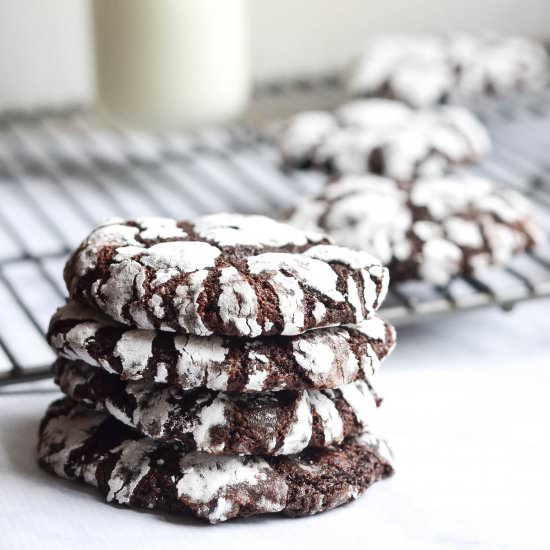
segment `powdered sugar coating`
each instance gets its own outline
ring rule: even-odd
[[[250,273],[257,275],[267,274],[272,276],[289,273],[294,280],[307,280],[309,285],[323,295],[336,302],[342,302],[345,300],[344,296],[337,288],[337,274],[330,266],[330,264],[305,256],[293,256],[283,253],[266,253],[256,256],[250,257],[247,262]],[[297,334],[294,330],[293,334]]]
[[[368,101],[357,100],[348,102],[338,107],[334,115],[339,124],[345,127],[374,128],[394,128],[399,127],[408,122],[413,114],[413,110],[403,103],[398,101],[392,101],[385,99],[372,99]]]
[[[294,408],[294,412],[288,429],[284,436],[282,444],[274,454],[283,455],[293,454],[299,452],[308,446],[312,438],[312,420],[311,405],[307,393],[304,392],[297,400]]]
[[[530,248],[543,239],[544,234],[536,219],[532,205],[517,193],[484,178],[451,176],[439,178],[421,178],[404,188],[391,179],[367,175],[344,177],[328,186],[317,196],[304,199],[287,218],[290,223],[307,230],[328,232],[340,245],[373,253],[389,266],[393,280],[419,277],[437,284],[445,284],[455,275],[474,272],[490,264],[504,263],[514,255]]]
[[[131,498],[139,484],[150,471],[150,460],[148,456],[155,447],[154,443],[145,439],[135,441],[131,441],[117,449],[115,447],[114,452],[120,451],[120,456],[114,468],[108,481],[109,491],[106,497],[107,502],[115,502],[121,504],[129,504]]]
[[[271,390],[318,388],[334,388],[372,374],[371,369],[364,367],[368,363],[378,364],[394,348],[395,334],[390,324],[375,317],[347,327],[331,327],[279,339],[258,338],[250,341],[218,336],[203,337],[150,330],[136,330],[114,322],[102,314],[86,306],[71,301],[56,312],[51,321],[47,339],[59,356],[74,360],[81,360],[91,365],[119,375],[124,380],[162,381],[185,390],[201,387],[222,391],[249,392]]]
[[[284,158],[288,159],[293,164],[301,164],[312,155],[314,148],[322,142],[326,137],[336,130],[338,126],[334,118],[330,113],[322,111],[305,111],[298,114],[289,121],[280,131],[284,133],[285,139],[280,141],[281,152]]]
[[[220,247],[250,246],[258,248],[269,247],[282,247],[286,245],[305,246],[311,241],[311,237],[303,232],[292,227],[263,216],[250,215],[246,216],[231,214],[214,214],[198,218],[193,225],[194,232],[200,237]]]
[[[123,334],[116,344],[113,353],[114,357],[120,359],[123,369],[131,377],[140,372],[146,367],[149,360],[152,356],[152,344],[155,334],[151,331],[146,331],[130,330]],[[91,335],[87,334],[87,341]]]
[[[401,181],[409,181],[416,176],[438,176],[448,171],[451,165],[476,162],[490,150],[490,139],[486,129],[474,115],[463,107],[442,107],[414,111],[398,101],[378,99],[352,101],[341,106],[333,113],[324,114],[333,117],[332,127],[321,134],[303,132],[302,143],[297,151],[291,151],[293,137],[296,133],[294,125],[304,126],[309,119],[302,114],[290,118],[277,138],[284,161],[293,167],[304,168],[314,167],[335,174],[362,174],[368,172],[386,175]],[[311,136],[311,141],[306,143],[307,136]]]
[[[70,296],[105,313],[118,322],[142,329],[156,328],[205,336],[215,333],[237,336],[255,337],[274,334],[295,335],[313,328],[343,324],[367,318],[379,305],[379,292],[386,284],[387,275],[376,258],[370,257],[359,270],[346,264],[344,269],[335,269],[337,261],[314,258],[306,253],[319,244],[330,249],[330,242],[319,233],[305,232],[265,217],[234,214],[217,214],[199,218],[193,223],[158,218],[118,221],[100,226],[91,233],[67,262],[64,275]],[[350,276],[359,281],[366,271],[375,284],[375,294],[361,295],[360,309],[355,296],[353,306],[345,293],[337,289],[339,281]],[[324,315],[319,314],[322,304]]]
[[[197,515],[208,519],[210,523],[216,523],[227,520],[235,515],[234,507],[232,503],[231,495],[235,488],[239,488],[258,485],[270,478],[272,474],[271,468],[266,461],[258,457],[250,458],[245,461],[242,457],[232,456],[222,458],[200,454],[189,454],[182,457],[180,464],[183,475],[176,484],[176,488],[178,497],[193,501],[196,506]],[[260,509],[262,513],[272,513],[281,511],[283,507],[279,498],[264,500]],[[286,494],[285,487],[281,487],[276,493],[277,498]],[[212,510],[211,501],[217,501],[216,505]]]
[[[375,481],[393,473],[392,458],[386,443],[369,428],[360,436],[346,440],[340,447],[279,457],[214,456],[199,452],[187,452],[180,446],[157,442],[142,436],[100,413],[78,406],[65,399],[51,405],[41,425],[38,458],[42,467],[63,477],[82,481],[97,486],[109,501],[130,506],[186,512],[214,523],[237,517],[279,512],[294,516],[309,515],[335,507],[355,498]]]
[[[151,240],[177,238],[184,238],[187,234],[182,228],[178,227],[176,222],[173,220],[165,218],[154,218],[139,218],[137,221],[143,228],[140,235],[142,239]]]
[[[417,108],[451,100],[458,100],[485,94],[504,95],[519,91],[542,89],[548,78],[548,57],[543,45],[526,38],[485,33],[479,34],[452,33],[448,34],[393,34],[383,35],[370,39],[347,70],[345,77],[345,84],[349,94],[356,96],[376,96],[396,98]]]
[[[323,434],[324,442],[327,446],[340,443],[343,439],[344,435],[344,427],[342,418],[333,400],[327,395],[320,391],[309,392],[309,398],[316,413],[320,419],[323,430]]]
[[[121,382],[114,376],[80,362],[58,360],[55,365],[56,382],[68,397],[107,412],[123,423],[156,440],[177,441],[189,448],[220,455],[237,453],[244,454],[278,455],[295,454],[308,446],[322,447],[341,443],[345,437],[356,434],[372,422],[378,397],[368,382],[360,381],[345,385],[333,390],[311,390],[241,394],[201,390],[184,391],[174,387],[143,382]],[[319,417],[319,424],[314,425],[313,416]]]
[[[349,67],[345,76],[345,83],[348,93],[354,96],[387,95],[401,99],[416,108],[437,103],[443,99],[448,92],[452,81],[451,71],[441,62],[440,41],[437,36],[426,34],[414,36],[388,34],[371,38],[364,46],[362,52]]]
[[[51,468],[54,473],[61,477],[69,477],[66,472],[65,467],[68,463],[72,452],[85,444],[91,431],[102,423],[107,418],[107,414],[89,414],[76,416],[71,423],[71,430],[67,431],[65,419],[57,417],[52,418],[42,429],[42,438],[46,441],[54,441],[58,443],[57,447],[49,451],[49,459]]]
[[[412,219],[411,212],[407,205],[407,193],[399,188],[393,180],[373,176],[347,176],[335,184],[329,185],[316,200],[305,200],[299,203],[289,222],[311,230],[320,229],[319,219],[323,219],[322,223],[338,243],[347,243],[348,247],[373,253],[385,264],[390,262],[394,248],[405,242],[407,232],[410,227]]]

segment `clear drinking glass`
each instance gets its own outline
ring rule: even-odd
[[[100,106],[111,116],[134,125],[158,128],[188,127],[225,121],[238,117],[246,106],[250,92],[250,81],[247,10],[246,0],[93,0],[96,53],[97,85]]]

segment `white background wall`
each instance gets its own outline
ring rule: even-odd
[[[257,79],[267,79],[307,72],[314,73],[337,67],[355,51],[367,35],[378,31],[436,29],[491,29],[550,37],[550,0],[266,0],[250,0],[250,16],[253,72]],[[86,0],[0,0],[0,107],[63,102],[91,98],[93,94],[92,75]]]
[[[451,30],[483,30],[490,29],[541,37],[550,37],[550,0],[250,0],[251,10],[251,28],[253,44],[253,64],[257,77],[262,78],[294,73],[298,71],[315,71],[339,65],[349,57],[369,34],[387,31],[444,29]]]
[[[26,105],[60,103],[67,101],[90,98],[92,87],[90,52],[90,42],[88,29],[87,6],[84,0],[0,0],[0,107]]]

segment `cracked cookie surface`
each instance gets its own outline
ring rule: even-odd
[[[544,238],[544,231],[537,221],[533,205],[519,193],[484,178],[451,176],[440,178],[421,178],[404,188],[393,180],[374,176],[347,176],[324,188],[319,195],[303,199],[289,215],[287,221],[304,229],[325,231],[342,245],[365,250],[377,255],[390,269],[392,280],[423,279],[436,284],[446,284],[456,275],[475,273],[486,266],[505,264],[515,255],[531,248]]]
[[[368,379],[378,370],[380,363],[394,348],[396,339],[395,331],[391,324],[376,316],[355,325],[324,328],[289,337],[280,336],[243,339],[219,336],[202,337],[155,330],[135,329],[113,321],[105,315],[87,306],[71,301],[56,312],[52,318],[48,332],[48,341],[58,355],[68,359],[79,360],[117,375],[124,380],[141,380],[169,384],[185,390],[201,387],[222,391],[245,392],[334,388],[356,380]]]
[[[242,456],[215,456],[196,451],[186,452],[181,445],[156,442],[125,426],[114,418],[78,405],[66,398],[51,404],[40,426],[38,460],[41,467],[61,477],[81,481],[97,487],[109,503],[195,515],[212,523],[261,514],[280,513],[291,516],[312,515],[341,505],[358,497],[374,482],[393,473],[391,452],[383,439],[369,430],[354,438],[347,439],[341,446],[324,449],[309,448],[298,454],[287,456],[258,457]]]
[[[490,149],[491,144],[489,134],[481,122],[464,107],[448,106],[417,110],[411,109],[401,102],[381,99],[350,101],[332,112],[316,111],[303,112],[289,118],[278,133],[277,142],[284,163],[288,166],[300,169],[314,168],[332,175],[373,173],[390,177],[407,183],[417,176],[438,176],[447,172],[455,165],[477,163]]]
[[[231,214],[216,214],[199,218],[192,222],[179,222],[166,218],[148,218],[112,221],[94,229],[69,259],[65,267],[64,276],[70,296],[103,312],[120,323],[139,328],[181,332],[203,336],[215,334],[253,338],[266,335],[296,335],[313,328],[359,322],[371,316],[383,300],[387,289],[388,275],[377,259],[367,253],[354,251],[332,244],[324,235],[305,232],[262,216]]]
[[[186,448],[221,455],[235,454],[260,455],[285,455],[298,453],[307,447],[326,447],[342,443],[345,438],[362,432],[373,420],[373,415],[380,400],[370,385],[364,381],[355,382],[332,390],[283,391],[239,394],[202,389],[186,391],[162,384],[122,381],[116,376],[78,361],[58,359],[54,365],[56,381],[62,391],[70,398],[110,414],[125,424],[156,440],[181,442]]]

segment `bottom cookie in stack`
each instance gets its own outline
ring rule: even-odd
[[[125,505],[193,514],[214,523],[234,518],[270,513],[281,513],[291,516],[305,516],[328,510],[354,499],[365,491],[372,483],[393,473],[391,452],[383,439],[367,429],[360,435],[346,439],[341,445],[322,449],[309,447],[298,454],[266,457],[231,455],[219,456],[186,449],[182,444],[155,441],[126,426],[113,417],[83,406],[67,397],[51,404],[41,424],[39,440],[39,462],[42,467],[62,477],[79,480],[95,486],[106,495],[107,501]]]

